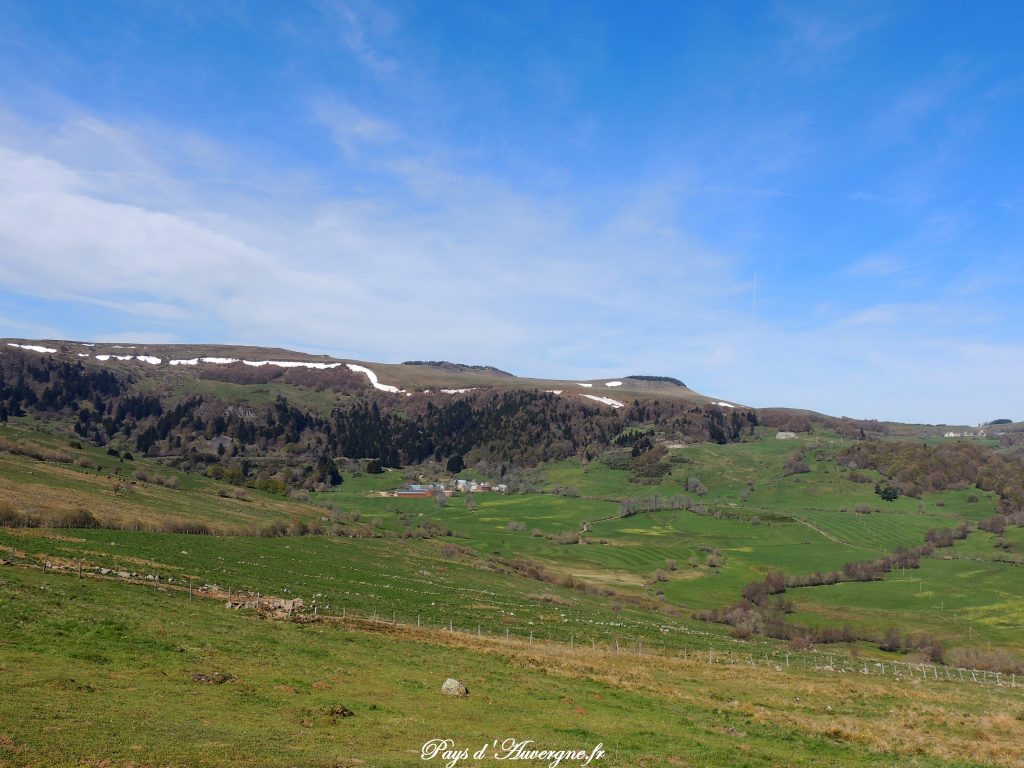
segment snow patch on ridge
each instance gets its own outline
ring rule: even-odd
[[[130,355],[118,355],[103,354],[96,355],[96,359],[104,362],[113,359],[120,361],[127,361],[135,359],[153,365],[158,365],[162,362],[161,358],[152,356],[140,355],[136,356]],[[88,357],[88,355],[79,354],[80,357]]]
[[[396,386],[383,384],[379,383],[377,376],[372,370],[363,366],[356,364],[349,363],[345,365],[352,371],[366,374],[370,381],[373,387],[379,390],[394,393],[398,393],[402,391]]]
[[[340,363],[307,362],[303,361],[253,361],[243,360],[244,365],[259,367],[268,365],[285,368],[298,368],[302,367],[320,370],[326,370],[338,367],[342,364]]]
[[[617,387],[622,386],[622,382],[617,380],[615,381],[610,381],[605,383],[606,388],[607,387]]]
[[[615,409],[624,407],[624,403],[618,401],[611,398],[596,396],[597,395],[582,394],[581,396],[610,406]]]
[[[713,404],[724,407],[731,408],[735,408],[735,406],[726,402],[722,401],[719,401],[711,403]]]
[[[592,383],[588,383],[576,382],[577,385],[586,388],[590,388],[594,385]]]
[[[464,388],[460,389],[441,389],[440,392],[448,394],[461,394],[469,392],[474,390],[476,388]]]
[[[8,342],[8,346],[41,353],[57,353],[56,349],[35,345],[26,345]]]

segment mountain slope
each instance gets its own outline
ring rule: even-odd
[[[646,451],[658,440],[681,442],[736,442],[758,423],[752,409],[713,400],[672,382],[628,379],[569,382],[514,377],[498,369],[443,363],[393,365],[351,361],[266,348],[199,345],[89,344],[85,342],[5,340],[0,349],[0,421],[27,413],[57,421],[65,431],[95,445],[141,453],[186,471],[225,473],[271,490],[337,483],[337,460],[372,460],[393,467],[432,461],[485,465],[502,477],[509,469],[574,455],[594,455],[613,444]]]
[[[383,387],[382,391],[435,394],[439,391],[487,387],[518,389],[556,390],[564,396],[599,396],[622,402],[637,397],[653,397],[681,399],[698,404],[719,403],[718,399],[702,395],[667,377],[567,380],[520,377],[490,366],[472,366],[444,361],[431,362],[415,361],[399,364],[383,363],[316,355],[277,348],[229,345],[190,345],[89,343],[63,340],[0,339],[0,344],[10,349],[49,355],[62,359],[104,363],[131,368],[148,367],[153,369],[184,368],[222,368],[241,365],[247,368],[276,370],[298,369],[327,371],[345,369],[363,374],[371,384],[375,380]],[[374,379],[359,368],[372,371]],[[732,407],[737,404],[729,403],[722,407]]]

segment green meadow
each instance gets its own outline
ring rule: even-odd
[[[668,473],[654,484],[631,483],[631,471],[576,459],[541,466],[532,493],[455,495],[443,501],[385,496],[417,472],[351,473],[331,492],[290,499],[182,473],[145,459],[121,461],[96,448],[77,447],[28,422],[0,429],[0,436],[59,452],[61,460],[0,452],[0,485],[7,509],[44,516],[86,509],[109,528],[0,528],[0,644],[0,765],[246,765],[258,754],[263,765],[419,765],[418,745],[434,735],[468,743],[523,735],[550,746],[611,746],[602,765],[953,765],[1019,765],[1023,689],[964,684],[936,686],[875,676],[835,678],[814,670],[826,653],[849,665],[921,659],[881,651],[874,643],[836,644],[792,656],[777,641],[732,639],[726,626],[696,621],[695,612],[735,604],[745,584],[776,570],[792,576],[830,570],[923,543],[925,531],[988,518],[996,509],[994,497],[965,489],[885,502],[834,460],[843,444],[833,435],[779,442],[769,433],[745,443],[672,448]],[[894,627],[936,636],[946,648],[993,648],[1024,656],[1023,568],[1014,562],[1024,543],[1024,530],[1012,526],[1000,537],[977,530],[913,568],[874,581],[788,589],[792,621],[805,626],[851,626],[864,635]],[[303,598],[302,622],[223,609],[226,593]],[[619,516],[622,501],[689,496],[692,509],[663,509]],[[319,535],[236,535],[298,522],[323,528]],[[442,699],[437,691],[447,675],[461,678],[473,692],[466,701]],[[810,472],[785,476],[784,463],[797,447],[803,448]],[[211,534],[170,533],[181,521],[204,522]],[[193,674],[233,675],[223,686],[193,681]],[[992,729],[981,748],[969,740]],[[426,479],[445,474],[424,466]],[[341,523],[349,535],[329,535]]]
[[[507,739],[532,740],[537,748],[606,753],[593,764],[612,767],[680,765],[847,767],[1017,765],[1022,757],[1024,701],[994,687],[943,683],[906,685],[876,678],[707,663],[702,659],[616,653],[562,645],[534,644],[383,624],[273,621],[225,609],[217,602],[110,580],[82,579],[36,569],[6,567],[0,574],[0,765],[8,766],[365,766],[385,768],[442,763],[421,760],[422,744],[435,738],[473,749]],[[441,696],[440,684],[452,675],[471,689],[466,699]],[[488,757],[456,765],[503,765]]]

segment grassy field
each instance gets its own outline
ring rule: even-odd
[[[125,461],[108,455],[105,450],[87,445],[73,449],[67,439],[55,437],[26,418],[18,425],[0,425],[0,437],[17,443],[43,447],[68,458],[67,462],[41,461],[28,457],[0,451],[0,498],[18,510],[44,517],[86,509],[110,524],[137,521],[145,525],[157,525],[166,521],[204,522],[214,529],[260,526],[274,520],[290,520],[295,517],[306,520],[318,520],[323,509],[248,488],[241,489],[200,476],[178,471],[141,458]],[[173,478],[175,489],[152,482],[156,478]],[[140,471],[151,478],[148,482],[137,479]]]
[[[991,516],[997,500],[974,489],[885,502],[833,459],[843,445],[834,434],[778,442],[769,431],[746,443],[673,448],[669,473],[653,486],[630,482],[630,471],[573,459],[540,467],[537,493],[456,495],[444,503],[379,495],[405,483],[407,471],[348,475],[337,489],[299,501],[182,473],[148,460],[120,461],[98,448],[73,446],[27,418],[0,430],[0,437],[65,456],[60,462],[0,451],[0,496],[9,509],[45,517],[85,509],[112,527],[138,521],[144,530],[0,528],[0,588],[0,765],[250,765],[342,766],[419,765],[418,746],[431,735],[467,744],[519,736],[549,747],[606,747],[602,765],[1022,765],[1022,689],[936,684],[811,671],[827,653],[850,665],[916,661],[865,643],[822,647],[791,668],[774,669],[788,649],[774,641],[731,639],[726,626],[697,622],[693,612],[734,604],[745,584],[777,569],[790,576],[831,570],[923,543],[925,531]],[[945,647],[993,647],[1024,656],[1021,606],[1023,529],[1011,526],[1001,538],[977,530],[913,570],[892,572],[878,581],[789,589],[796,623],[809,626],[848,625],[867,635],[895,626],[936,636]],[[239,592],[316,600],[318,624],[274,621],[237,613],[186,589],[189,584]],[[269,538],[223,534],[296,519],[328,527],[341,520],[364,538],[323,535]],[[648,497],[690,496],[700,508],[653,511],[620,517],[620,501]],[[474,690],[466,701],[441,699],[437,689],[452,674]],[[204,522],[219,536],[161,532],[165,523]],[[784,461],[801,448],[811,471],[784,477]],[[713,659],[771,658],[767,666],[696,663],[710,651]],[[193,673],[227,672],[238,679],[220,686],[195,683]],[[452,534],[423,540],[409,535],[424,526]],[[329,714],[341,704],[357,713],[351,718]],[[80,561],[88,578],[73,577]]]
[[[474,602],[462,620],[491,629],[569,635],[578,622],[550,610],[555,598],[594,615],[596,627],[642,625],[635,634],[651,638],[663,623],[693,629],[690,612],[734,603],[745,584],[777,569],[791,575],[838,569],[846,562],[873,559],[922,542],[926,530],[981,519],[995,512],[994,499],[984,493],[973,503],[967,490],[883,503],[869,484],[852,482],[832,458],[842,442],[830,435],[781,442],[770,437],[733,445],[699,445],[673,450],[672,471],[655,486],[630,483],[630,472],[576,459],[543,466],[541,476],[548,489],[574,487],[573,496],[552,493],[455,495],[442,508],[431,499],[397,499],[376,494],[403,485],[407,473],[353,474],[332,493],[315,494],[308,504],[244,488],[238,500],[235,487],[145,461],[119,462],[96,448],[74,449],[42,430],[24,427],[0,432],[104,465],[103,471],[0,453],[0,490],[17,506],[31,511],[88,509],[107,520],[138,519],[158,529],[162,520],[200,520],[214,527],[261,526],[272,520],[359,519],[364,531],[392,538],[357,540],[329,537],[271,540],[232,537],[196,538],[186,546],[154,533],[77,532],[50,554],[75,558],[141,557],[168,571],[262,592],[289,589],[295,594],[322,593],[340,599],[338,585],[347,585],[349,608],[421,614],[438,622],[457,620],[453,606],[463,600],[453,583],[497,596],[520,609],[514,619],[499,603]],[[930,559],[919,573],[893,574],[880,582],[791,590],[800,621],[809,625],[844,624],[876,632],[890,625],[928,626],[948,647],[994,643],[1020,654],[1024,640],[1012,631],[1016,615],[1007,609],[1006,595],[1021,586],[1023,570],[1009,563],[1014,551],[996,548],[992,535],[977,532],[941,555],[957,559],[951,567]],[[553,599],[550,584],[494,573],[496,560],[525,560],[615,595],[602,598],[570,589]],[[696,498],[705,513],[675,510],[618,517],[619,501],[632,497],[685,495],[689,479],[698,477],[706,492]],[[950,595],[951,606],[968,589],[956,620],[941,612],[935,617],[918,597],[904,599],[906,591]],[[412,527],[426,524],[452,530],[453,537],[426,543],[396,538]],[[423,560],[457,573],[442,587],[415,573]],[[781,466],[796,448],[803,448],[812,471],[786,477]],[[176,479],[177,490],[131,479],[139,470]],[[17,546],[41,554],[56,541],[25,536]],[[591,526],[581,545],[558,543],[557,536],[580,532],[586,522]],[[1012,527],[1001,540],[1011,547],[1024,545],[1022,530]],[[439,550],[445,541],[457,544],[458,554],[442,557]],[[115,496],[114,486],[127,480],[129,493]],[[406,578],[401,600],[391,581]],[[354,580],[381,586],[352,590]],[[449,601],[435,599],[438,590],[454,597]],[[707,567],[712,551],[721,567]],[[987,564],[979,576],[976,560]],[[854,513],[859,504],[871,514]],[[637,614],[622,622],[623,611]]]
[[[579,498],[548,494],[513,495],[478,494],[469,509],[467,497],[454,497],[441,509],[431,500],[366,499],[356,482],[317,500],[378,517],[385,528],[401,513],[434,519],[456,531],[460,541],[480,554],[527,558],[572,573],[593,584],[654,597],[661,591],[669,603],[688,609],[709,608],[735,602],[745,584],[775,569],[791,575],[840,569],[845,562],[881,558],[900,546],[912,547],[923,543],[925,531],[975,521],[995,513],[995,498],[985,493],[972,503],[970,489],[882,502],[869,484],[852,482],[831,457],[842,442],[826,434],[806,445],[811,472],[784,477],[782,465],[795,448],[794,442],[765,439],[740,444],[691,446],[672,452],[685,459],[655,487],[629,483],[629,471],[612,469],[600,462],[581,463],[577,458],[543,467],[548,489],[572,487]],[[891,623],[915,625],[922,621],[949,645],[994,642],[1024,651],[1022,639],[981,618],[989,611],[998,616],[1007,584],[1024,586],[1022,571],[1009,564],[993,562],[989,573],[971,583],[971,597],[979,610],[954,622],[944,615],[935,620],[923,616],[914,600],[890,612],[880,602],[877,620],[865,621],[863,602],[855,597],[859,589],[901,595],[903,579],[921,580],[917,572],[865,585],[844,585],[842,589],[804,589],[791,592],[800,605],[799,618],[811,624],[842,623],[881,631]],[[630,497],[684,495],[688,478],[699,478],[707,492],[698,498],[706,514],[667,510],[618,518],[619,501]],[[978,531],[941,557],[1006,559],[1006,551],[993,548],[991,535]],[[961,575],[925,563],[932,593],[959,592],[965,582]],[[549,540],[548,535],[581,530],[585,521],[592,523],[583,545],[561,545]],[[721,568],[705,566],[709,549],[721,553]],[[1024,543],[1020,529],[1011,528],[1003,540]],[[854,512],[859,504],[871,510],[867,514]],[[667,581],[653,580],[660,569]]]
[[[302,624],[225,611],[219,603],[124,583],[7,567],[0,571],[0,766],[22,766],[403,766],[442,763],[419,760],[422,743],[445,737],[470,750],[508,738],[531,739],[537,748],[591,751],[600,744],[607,754],[591,764],[603,766],[932,766],[1019,765],[1024,755],[1024,702],[1009,689],[940,683],[895,684],[888,680],[805,671],[712,664],[700,659],[604,652],[452,634],[441,631],[350,622]],[[440,696],[440,685],[449,675],[462,680],[472,691],[466,699]],[[221,685],[195,681],[217,673],[232,677]],[[491,757],[459,765],[500,765]]]

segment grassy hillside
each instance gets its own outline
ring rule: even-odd
[[[884,652],[876,640],[829,643],[805,651],[758,635],[741,640],[729,626],[696,620],[696,613],[735,605],[748,584],[778,570],[790,577],[835,570],[923,544],[927,531],[969,524],[969,535],[921,559],[919,568],[896,569],[875,580],[786,589],[787,620],[803,627],[848,627],[860,638],[880,638],[891,628],[934,636],[952,662],[963,648],[1020,663],[1023,528],[1010,523],[999,535],[976,528],[1000,509],[997,494],[965,487],[884,501],[874,490],[883,475],[839,461],[850,442],[829,431],[782,441],[764,427],[741,443],[660,447],[633,457],[628,447],[544,464],[522,476],[522,494],[456,494],[444,502],[380,495],[416,477],[448,477],[442,463],[372,474],[352,462],[341,485],[326,492],[277,494],[176,470],[155,459],[118,457],[67,436],[63,422],[20,417],[0,429],[0,512],[9,520],[36,519],[40,527],[0,527],[0,635],[0,766],[59,765],[420,765],[418,747],[431,736],[469,745],[518,736],[548,748],[606,748],[601,765],[1009,766],[1022,764],[1023,679],[935,666],[922,654]],[[303,597],[307,609],[275,619],[222,607],[227,595]],[[448,675],[461,679],[473,691],[467,700],[442,699],[438,689]],[[86,512],[104,528],[60,527]],[[235,678],[218,686],[192,679],[220,672]],[[483,477],[480,466],[461,475]]]
[[[119,558],[142,557],[164,572],[261,592],[322,593],[353,609],[422,617],[440,625],[449,621],[546,637],[580,636],[598,642],[663,637],[662,626],[671,626],[679,644],[693,642],[694,632],[722,635],[727,628],[692,621],[693,612],[727,606],[738,600],[745,585],[777,569],[790,576],[841,569],[845,563],[871,560],[923,542],[925,531],[989,517],[996,508],[992,495],[950,491],[885,502],[831,459],[842,443],[827,435],[814,439],[809,472],[784,476],[784,463],[794,447],[773,437],[727,446],[701,445],[670,451],[677,460],[657,485],[636,485],[629,470],[575,459],[542,467],[540,493],[456,495],[441,507],[432,499],[397,499],[376,493],[405,483],[403,472],[352,475],[336,490],[300,501],[173,471],[144,459],[122,463],[93,448],[74,449],[39,430],[0,430],[74,460],[60,463],[0,452],[0,482],[10,506],[31,513],[60,515],[87,508],[106,525],[144,531],[79,531],[56,539],[42,530],[0,531],[0,542],[30,554],[82,558],[120,568]],[[794,621],[803,626],[851,626],[868,638],[890,627],[928,629],[948,648],[994,643],[1019,655],[1024,650],[1011,601],[1023,571],[1015,564],[1020,529],[1011,526],[1002,537],[979,531],[924,560],[921,568],[888,573],[881,581],[789,589]],[[348,534],[274,539],[231,536],[181,538],[159,532],[201,522],[215,532],[260,531],[275,520],[282,529],[296,522]],[[700,510],[661,510],[620,517],[623,500],[647,496],[695,498]],[[176,477],[175,489],[154,483],[160,477]],[[77,464],[104,463],[100,472]],[[700,493],[686,491],[699,478]]]
[[[471,749],[508,738],[532,739],[538,748],[592,751],[599,743],[607,754],[593,764],[607,766],[718,765],[743,766],[1014,766],[1024,759],[1024,702],[1004,688],[918,680],[903,683],[851,674],[709,662],[704,658],[597,651],[359,622],[301,623],[272,621],[224,610],[219,603],[127,584],[8,567],[0,572],[0,642],[4,650],[0,674],[0,765],[378,766],[384,768],[419,764],[420,745],[432,738],[448,738]],[[450,675],[462,680],[472,691],[465,700],[440,696],[440,685]],[[500,765],[486,758],[461,764]]]

